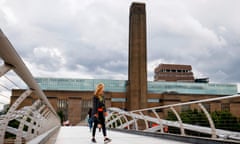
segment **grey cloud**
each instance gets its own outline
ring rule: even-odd
[[[123,79],[127,79],[128,51],[128,31],[129,9],[132,0],[110,1],[93,1],[95,0],[73,1],[64,0],[56,1],[23,1],[12,0],[6,1],[0,6],[0,23],[1,27],[19,53],[29,64],[33,68],[34,75],[39,76],[52,76],[51,71],[60,76],[67,75],[84,78],[100,78]],[[152,80],[154,67],[159,63],[191,64],[196,74],[196,78],[202,75],[210,77],[211,82],[240,82],[239,74],[240,74],[238,66],[239,62],[238,54],[240,45],[239,40],[240,33],[239,29],[240,21],[238,18],[239,9],[238,8],[239,2],[234,0],[230,2],[221,0],[203,1],[184,1],[172,0],[142,1],[146,3],[147,19],[148,72],[148,79]],[[50,55],[53,49],[60,51],[59,55]],[[49,50],[41,51],[36,52],[36,47],[39,51],[42,47]]]

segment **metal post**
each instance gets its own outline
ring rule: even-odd
[[[185,133],[183,125],[181,118],[175,109],[171,106],[170,108],[174,113],[176,116],[178,120],[181,132],[181,136],[182,134],[184,137]]]
[[[210,115],[206,109],[202,104],[203,103],[198,103],[199,106],[202,110],[206,116],[209,122],[211,128],[212,134],[212,138],[216,138],[217,137],[216,134],[216,129],[213,121]]]

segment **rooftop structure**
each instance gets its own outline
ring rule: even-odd
[[[193,74],[191,65],[187,65],[171,64],[158,64],[160,65],[156,67],[154,71],[155,75],[154,76],[154,81],[173,81],[190,82],[194,82],[194,76]]]

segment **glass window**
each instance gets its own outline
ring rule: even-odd
[[[126,102],[126,99],[124,98],[112,98],[111,101],[114,102]]]
[[[230,104],[228,103],[222,103],[221,106],[221,110],[224,111],[230,111]]]
[[[155,98],[151,98],[147,100],[147,102],[152,103],[159,103],[159,99]]]

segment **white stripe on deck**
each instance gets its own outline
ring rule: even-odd
[[[114,131],[107,130],[107,136],[113,140],[108,144],[186,144],[188,143],[174,141],[165,139],[151,137],[138,135],[133,134],[125,133]],[[84,126],[72,126],[74,127],[68,126],[70,127],[61,127],[61,128],[58,135],[56,140],[56,144],[92,144],[91,140],[92,136],[92,133],[90,132],[88,127]],[[100,133],[97,128],[96,134],[96,138],[97,144],[104,144],[102,132]]]

